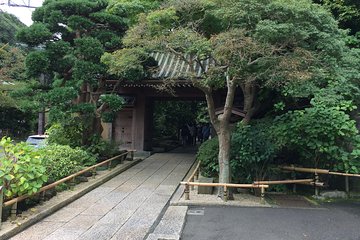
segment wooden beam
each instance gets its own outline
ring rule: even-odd
[[[306,168],[290,166],[281,166],[280,168],[284,170],[290,171],[303,172],[312,173],[329,174],[329,170],[312,168]]]
[[[233,107],[232,110],[232,114],[242,117],[245,117],[246,113],[246,112],[237,108]],[[218,115],[223,114],[224,112],[224,108],[218,108],[216,109],[215,110],[215,114]]]
[[[281,184],[288,184],[305,183],[309,183],[314,181],[314,179],[299,179],[295,180],[284,180],[268,181],[255,181],[253,184],[259,185],[260,184],[272,185]]]
[[[214,187],[219,186],[226,187],[243,188],[268,188],[269,186],[270,185],[265,185],[247,184],[241,184],[223,183],[208,183],[190,182],[181,182],[180,184],[184,185],[197,186],[206,186],[210,187],[212,186]]]

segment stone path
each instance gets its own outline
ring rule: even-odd
[[[130,169],[124,172],[97,188],[45,219],[13,237],[12,240],[33,240],[37,239],[52,240],[61,240],[66,239],[73,240],[77,239],[82,240],[98,240],[113,239],[129,240],[144,239],[151,229],[177,187],[179,183],[184,177],[195,160],[194,154],[178,153],[164,153],[153,155]]]

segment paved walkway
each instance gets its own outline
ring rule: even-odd
[[[137,165],[119,175],[97,188],[50,216],[15,236],[11,240],[32,240],[36,239],[55,240],[69,239],[94,240],[116,239],[129,240],[143,239],[152,227],[163,209],[176,189],[178,185],[192,165],[195,159],[194,154],[178,153],[162,153],[153,155]]]

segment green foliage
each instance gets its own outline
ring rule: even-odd
[[[105,0],[61,0],[57,1],[47,0],[43,5],[35,10],[33,14],[34,24],[27,28],[21,30],[18,34],[19,39],[33,48],[26,61],[29,76],[36,78],[44,75],[47,81],[42,81],[42,85],[47,87],[43,93],[36,92],[36,101],[40,106],[49,110],[49,119],[51,124],[59,122],[64,129],[68,128],[72,129],[74,117],[77,113],[76,121],[81,121],[81,128],[83,144],[86,144],[87,135],[100,131],[91,124],[94,118],[109,110],[98,101],[98,96],[106,92],[105,79],[111,78],[106,72],[106,66],[99,61],[105,51],[109,52],[121,47],[121,38],[127,26],[123,18],[105,11],[109,2]],[[72,139],[70,144],[78,146]]]
[[[107,111],[102,113],[101,116],[102,120],[105,122],[113,122],[113,121],[115,117],[115,113],[121,110],[125,102],[123,98],[122,98],[116,94],[104,94],[100,96],[99,103],[100,104],[106,105],[108,109]]]
[[[32,147],[23,142],[17,144],[13,144],[10,138],[3,137],[0,142],[0,145],[3,149],[3,154],[0,158],[0,185],[4,186],[6,199],[26,194],[33,194],[37,192],[47,180],[46,169],[43,165],[43,155]]]
[[[104,112],[101,114],[101,118],[104,123],[112,123],[114,120],[116,116],[114,113],[115,112]]]
[[[55,88],[48,91],[37,96],[39,99],[44,105],[51,106],[52,104],[64,109],[67,109],[67,107],[71,106],[71,102],[77,95],[77,90],[72,87],[64,87],[60,88]]]
[[[15,107],[11,107],[7,106],[5,107],[1,106],[3,102],[3,98],[2,100],[0,94],[0,122],[1,130],[4,132],[8,131],[8,136],[15,137],[24,137],[28,134],[30,133],[33,128],[33,123],[35,120],[35,115],[34,115],[30,112],[21,111]]]
[[[350,116],[345,112],[355,108],[350,102],[344,102],[336,106],[327,106],[314,100],[313,102],[314,106],[301,110],[291,111],[276,118],[274,122],[274,139],[278,146],[299,154],[301,158],[300,163],[305,166],[339,170],[344,171],[357,172],[358,170],[356,166],[359,161],[357,157],[357,151],[352,151],[359,147],[360,136],[355,124],[355,121],[350,119]]]
[[[159,7],[161,1],[153,0],[111,0],[108,7],[108,12],[115,14],[122,17],[126,19],[129,24],[134,24],[137,20],[139,14],[142,13],[147,12],[156,8]]]
[[[270,128],[271,122],[267,121],[260,122],[245,126],[240,123],[232,135],[231,156],[231,164],[234,171],[233,175],[235,179],[245,180],[250,182],[256,180],[264,180],[269,173],[269,169],[275,158],[278,150],[276,145],[272,141],[269,131],[266,130]]]
[[[22,50],[18,48],[0,44],[0,81],[5,81],[9,82],[18,81],[23,81],[26,79],[25,76],[25,63],[24,65],[25,58],[25,54]]]
[[[189,123],[195,119],[201,108],[201,104],[196,102],[184,101],[156,101],[154,111],[154,137],[170,137],[173,139],[178,139],[178,131],[184,124]]]
[[[125,104],[124,99],[119,96],[115,94],[104,94],[100,96],[100,101],[99,99],[100,104],[105,103],[103,104],[107,104],[110,109],[111,110],[115,112],[119,111],[122,109],[124,102]]]
[[[64,127],[62,124],[57,123],[53,124],[50,128],[47,129],[46,134],[49,135],[48,140],[50,144],[64,145],[68,145],[72,147],[76,147],[81,146],[81,139],[82,135],[81,135],[83,127],[80,121],[76,121],[76,119],[68,119],[67,123]]]
[[[218,140],[217,138],[213,138],[209,140],[208,140],[201,144],[201,145],[198,150],[196,157],[200,162],[200,170],[202,175],[206,177],[216,177],[218,176],[219,168],[218,160],[219,146]],[[232,169],[232,172],[234,172],[234,169]]]
[[[116,51],[112,54],[106,53],[102,56],[101,61],[110,67],[109,73],[116,75],[122,80],[135,81],[139,81],[145,78],[148,74],[147,69],[148,68],[147,63],[149,63],[149,57],[143,49],[137,48],[133,48],[129,49],[124,47],[123,49]]]
[[[68,176],[81,170],[82,167],[86,166],[90,166],[96,163],[96,159],[92,155],[83,150],[79,148],[71,148],[70,146],[62,145],[52,144],[40,150],[44,156],[44,161],[43,163],[46,169],[47,174],[51,181],[56,181]]]
[[[47,70],[49,66],[49,60],[45,52],[43,51],[35,51],[37,52],[33,52],[29,53],[27,57],[25,62],[28,76],[33,77],[38,77],[43,73],[47,72]]]
[[[106,157],[107,158],[112,157],[119,153],[119,151],[118,146],[114,143],[112,143],[101,138],[101,136],[97,135],[93,135],[90,140],[91,140],[91,142],[90,146],[86,148],[86,152],[87,151],[94,155],[99,157],[102,158]]]
[[[100,41],[95,38],[89,37],[85,37],[83,38],[75,39],[75,46],[76,48],[74,53],[78,57],[87,61],[89,61],[98,62],[100,58],[104,52],[104,49]]]
[[[342,1],[336,0],[316,0],[313,2],[316,2],[322,4],[332,11],[331,12],[335,15],[335,16],[339,22],[341,27],[344,28],[348,28],[350,29],[352,34],[354,34],[360,31],[359,22],[360,24],[360,5],[358,1],[356,0],[340,0]]]
[[[243,126],[242,124],[238,124],[232,135],[231,142],[231,152],[230,163],[232,178],[232,182],[252,182],[256,180],[262,180],[269,175],[269,171],[272,164],[274,164],[275,158],[278,151],[277,147],[273,142],[269,132],[271,121],[261,121],[251,125]],[[218,143],[218,139],[214,138],[205,142],[201,145],[197,154],[197,158],[201,163],[200,168],[203,176],[214,177],[218,176],[219,167],[218,162],[218,154],[219,148]]]
[[[11,14],[4,12],[0,9],[0,43],[5,43],[14,44],[16,41],[15,37],[16,31],[20,29],[22,27],[24,27],[24,24],[15,16]]]
[[[27,44],[30,46],[36,46],[48,40],[52,40],[52,34],[45,24],[41,23],[35,23],[29,27],[20,29],[17,33],[17,36],[16,36],[18,40]]]

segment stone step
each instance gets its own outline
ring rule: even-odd
[[[147,240],[176,240],[180,239],[180,237],[185,221],[187,211],[188,207],[186,206],[169,206],[164,215],[157,226],[156,227],[153,233],[152,233],[148,236]]]

